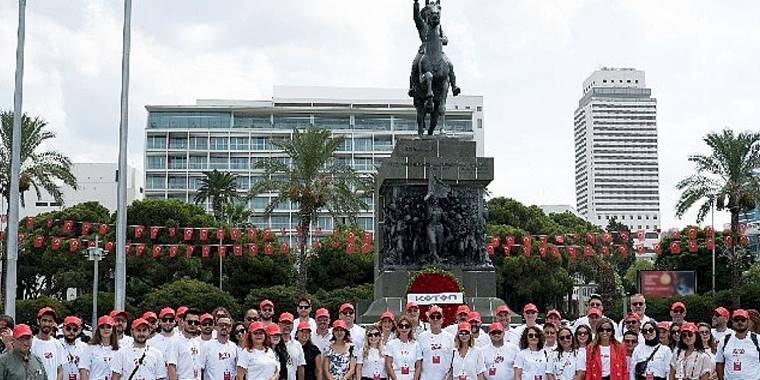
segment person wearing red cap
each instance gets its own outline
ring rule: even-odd
[[[279,373],[279,378],[283,380],[287,379],[289,377],[288,370],[288,364],[291,360],[284,340],[282,339],[283,335],[281,330],[278,324],[273,323],[266,326],[266,331],[270,341],[270,346],[274,351],[277,358],[280,364]]]
[[[466,379],[484,379],[484,374],[486,370],[482,351],[476,345],[471,332],[472,329],[469,323],[463,322],[458,324],[457,331],[457,335],[454,339],[454,352],[451,367],[451,372],[452,378],[465,380]]]
[[[60,340],[64,352],[63,371],[63,378],[66,379],[78,380],[80,375],[79,366],[83,353],[87,348],[85,343],[78,339],[82,329],[82,320],[75,316],[66,316],[63,322],[63,336]]]
[[[730,312],[724,307],[717,307],[712,316],[712,328],[711,332],[716,341],[722,341],[727,334],[733,333],[732,329],[728,328],[728,321],[730,317]]]
[[[323,357],[330,343],[332,336],[330,329],[330,315],[328,310],[324,308],[318,308],[315,313],[317,328],[312,334],[311,340],[319,349]]]
[[[108,379],[113,374],[110,365],[119,348],[118,339],[114,331],[115,321],[108,314],[97,319],[97,325],[92,337],[82,352],[81,359],[79,363],[79,369],[82,379]]]
[[[201,375],[200,354],[201,343],[196,338],[200,322],[200,311],[194,308],[190,308],[185,312],[182,332],[173,338],[167,349],[166,360],[167,368],[169,376],[169,380],[176,380],[199,379]]]
[[[323,365],[322,372],[326,379],[331,380],[342,380],[351,379],[354,377],[356,366],[356,356],[358,355],[356,346],[352,344],[352,339],[350,331],[344,320],[338,319],[333,322],[331,343],[323,354]]]
[[[382,343],[385,344],[389,341],[395,338],[396,334],[395,317],[393,313],[389,311],[385,311],[380,317],[380,319],[378,323],[381,330],[382,336]]]
[[[602,318],[597,324],[595,329],[596,333],[594,341],[585,347],[585,367],[579,370],[580,375],[588,380],[609,378],[609,380],[629,380],[628,364],[628,357],[626,353],[625,346],[615,338],[615,323],[610,319],[606,318]]]
[[[262,379],[271,380],[275,380],[279,379],[279,374],[280,364],[275,353],[269,346],[270,342],[265,327],[262,322],[258,321],[248,324],[248,331],[243,340],[243,347],[238,353],[236,380],[257,380]]]
[[[655,330],[656,324],[652,321],[645,323],[642,329],[643,332],[644,344],[637,344],[630,358],[629,374],[632,380],[649,379],[667,379],[670,371],[670,366],[672,355],[671,349],[667,346],[661,344]]]
[[[363,347],[359,348],[359,352],[357,356],[356,377],[363,380],[376,379],[387,379],[387,372],[385,368],[385,359],[383,355],[384,347],[382,339],[382,333],[380,327],[376,325],[372,325],[366,328],[365,342]]]
[[[302,345],[302,349],[304,353],[305,366],[304,367],[304,380],[317,380],[317,378],[322,378],[321,374],[322,358],[321,352],[317,346],[311,341],[312,335],[311,326],[308,321],[301,321],[297,327],[297,334],[296,332],[297,341]]]
[[[419,336],[422,332],[426,331],[429,327],[425,322],[420,319],[420,310],[418,304],[414,302],[408,302],[405,306],[405,313],[410,316],[415,325],[415,336]]]
[[[282,338],[286,347],[289,359],[287,362],[288,380],[303,379],[305,372],[305,366],[306,364],[304,351],[301,343],[291,338],[294,327],[294,316],[290,313],[286,312],[281,314],[278,320],[278,324],[282,333]]]
[[[33,337],[31,351],[42,361],[49,380],[61,379],[63,375],[63,364],[67,362],[65,358],[65,353],[62,345],[60,341],[54,338],[57,314],[54,309],[47,307],[42,307],[37,314],[37,318],[39,329],[38,334]]]
[[[555,351],[557,347],[557,328],[554,324],[550,323],[545,323],[542,329],[544,336],[544,349],[548,352]]]
[[[462,322],[468,322],[469,313],[471,312],[470,308],[466,305],[459,305],[456,311],[456,320],[450,325],[445,328],[445,331],[453,337],[457,334],[457,325]]]
[[[297,305],[297,311],[298,319],[292,323],[297,327],[302,322],[306,322],[310,324],[311,331],[316,331],[316,327],[317,328],[315,319],[311,318],[312,307],[312,303],[310,298],[304,295],[299,298]],[[297,329],[294,328],[291,334],[291,338],[295,339],[297,334]]]
[[[668,321],[662,321],[656,323],[658,333],[658,337],[659,343],[666,346],[670,346],[671,342],[670,335],[670,327]]]
[[[454,336],[442,329],[444,321],[443,313],[443,309],[436,305],[432,305],[427,312],[427,317],[429,324],[429,329],[418,336],[418,340],[422,353],[421,380],[436,380],[443,379],[448,371],[453,355],[453,344]]]
[[[743,309],[735,309],[732,315],[732,326],[734,333],[725,336],[719,344],[715,359],[716,363],[716,371],[719,379],[724,380],[739,380],[760,379],[760,346],[758,342],[760,339],[757,334],[749,331],[749,313]]]
[[[121,310],[112,310],[109,314],[110,317],[114,319],[115,323],[114,327],[114,331],[116,335],[119,342],[120,347],[131,346],[132,342],[132,337],[126,334],[128,330],[128,312]]]
[[[260,302],[259,309],[260,319],[262,323],[265,327],[270,324],[275,323],[273,321],[275,310],[274,305],[272,301],[267,299],[265,299]]]
[[[213,315],[209,313],[205,313],[200,316],[200,329],[199,327],[200,335],[196,338],[198,338],[200,344],[202,345],[214,339],[214,328],[215,324]]]
[[[419,379],[419,375],[422,367],[422,350],[421,346],[414,336],[414,325],[412,319],[406,315],[402,315],[399,319],[397,325],[397,338],[389,341],[385,348],[385,364],[388,375],[391,380],[404,380]]]
[[[546,312],[545,318],[545,322],[553,324],[556,328],[558,328],[562,326],[562,318],[561,314],[558,310],[554,309],[551,309]]]
[[[366,332],[364,328],[354,323],[355,319],[355,310],[354,306],[350,303],[345,303],[340,306],[339,311],[339,318],[344,321],[350,334],[354,347],[363,347],[364,339]]]
[[[574,322],[573,327],[574,332],[579,326],[584,324],[590,326],[594,332],[596,328],[594,327],[588,317],[588,310],[593,309],[599,310],[600,318],[607,318],[604,314],[604,307],[602,298],[600,294],[590,294],[589,299],[587,310],[587,316],[579,318]],[[617,324],[613,320],[613,324],[615,329],[615,336],[619,338],[622,337],[622,332]]]
[[[148,345],[157,349],[163,353],[167,353],[170,345],[176,335],[180,334],[175,332],[176,322],[175,311],[168,307],[164,307],[159,313],[159,320],[160,332],[149,339],[147,343]]]
[[[142,319],[146,320],[151,326],[152,331],[148,339],[152,338],[157,335],[160,330],[159,325],[158,315],[155,312],[151,311],[147,311],[142,314]]]
[[[209,342],[203,345],[200,360],[201,367],[203,370],[203,378],[206,380],[225,380],[232,379],[236,373],[236,366],[238,351],[237,345],[229,340],[232,326],[232,320],[227,315],[219,317],[216,321],[216,338]]]
[[[131,345],[122,347],[118,350],[111,364],[112,374],[111,380],[126,380],[133,379],[150,380],[167,379],[167,369],[163,353],[152,347],[146,344],[152,328],[149,322],[141,318],[137,318],[131,322],[131,330],[133,341]]]
[[[672,303],[670,309],[671,323],[677,323],[681,324],[685,322],[685,319],[687,312],[685,304],[679,301]]]
[[[514,361],[516,356],[520,351],[518,347],[505,339],[505,330],[503,322],[497,322],[489,324],[488,332],[489,330],[490,343],[486,346],[482,348],[485,370],[484,375],[485,379],[492,380],[512,380],[514,377]]]
[[[527,303],[523,308],[523,318],[525,323],[518,326],[514,329],[514,333],[518,336],[522,337],[523,333],[527,327],[537,327],[541,330],[541,326],[537,322],[538,313],[539,311],[536,305],[532,303]]]
[[[624,327],[625,331],[631,331],[635,333],[638,338],[637,340],[640,342],[643,342],[643,338],[640,333],[641,331],[641,320],[639,314],[633,312],[629,312],[626,316],[621,324]]]
[[[175,334],[178,334],[183,330],[184,326],[183,327],[184,318],[185,314],[189,308],[186,306],[179,306],[176,310],[176,325],[174,330]]]
[[[0,356],[0,379],[7,380],[47,380],[47,374],[43,363],[40,358],[31,352],[32,340],[32,330],[27,324],[18,324],[13,329],[12,336],[15,342],[13,348]]]
[[[655,321],[646,314],[646,310],[647,306],[645,297],[642,293],[638,293],[631,296],[629,300],[630,306],[630,311],[634,313],[638,314],[640,323],[642,325],[650,320]],[[621,330],[624,329],[624,321],[626,320],[621,320],[618,325]]]
[[[681,325],[681,340],[678,347],[672,356],[668,379],[689,379],[710,380],[712,374],[714,370],[714,362],[711,358],[711,356],[706,353],[698,333],[698,327],[694,323],[688,322]]]
[[[514,376],[515,380],[528,380],[532,379],[537,380],[544,380],[546,377],[548,356],[543,349],[544,341],[543,334],[541,328],[537,326],[526,326],[521,337],[520,347],[521,351],[516,355],[514,362]]]
[[[488,336],[482,333],[481,324],[482,326],[482,319],[479,313],[475,311],[471,311],[468,315],[468,322],[471,326],[471,339],[476,347],[481,348],[491,343]]]

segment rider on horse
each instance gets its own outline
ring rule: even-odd
[[[410,97],[414,97],[415,89],[415,84],[420,82],[419,63],[424,53],[424,47],[431,23],[429,22],[428,18],[431,13],[431,4],[426,0],[426,5],[421,11],[418,0],[414,0],[413,11],[413,16],[419,35],[421,42],[418,52],[413,61],[408,94]],[[460,88],[456,86],[456,77],[453,69],[453,65],[449,62],[449,80],[452,89],[452,93],[456,96],[461,92]],[[443,45],[447,45],[448,40],[443,31],[442,27],[439,24],[434,27],[438,28]]]

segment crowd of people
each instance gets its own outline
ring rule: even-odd
[[[456,320],[444,327],[444,310],[433,304],[422,318],[419,306],[410,302],[400,317],[385,311],[376,323],[362,327],[355,323],[356,311],[351,303],[342,304],[335,319],[324,307],[313,312],[309,297],[298,299],[296,316],[288,312],[276,314],[274,302],[264,300],[237,321],[223,306],[206,313],[192,307],[164,308],[157,312],[149,311],[131,320],[127,312],[116,310],[99,318],[89,339],[82,339],[83,322],[75,316],[65,316],[60,324],[56,311],[46,306],[37,312],[37,334],[27,324],[15,324],[9,316],[0,317],[3,353],[0,357],[0,379],[6,380],[202,380],[444,380],[663,380],[760,379],[760,349],[757,332],[760,327],[760,314],[753,310],[715,308],[711,323],[688,321],[686,304],[677,301],[670,306],[670,321],[656,321],[646,314],[646,298],[639,294],[630,297],[630,312],[618,323],[605,316],[601,295],[592,295],[586,316],[566,324],[558,310],[545,310],[543,324],[538,324],[539,308],[531,303],[522,308],[522,324],[511,325],[513,311],[505,304],[488,311],[493,322],[485,326],[480,313],[463,304],[456,310]]]

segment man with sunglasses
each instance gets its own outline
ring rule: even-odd
[[[37,319],[39,327],[39,331],[37,335],[33,337],[31,349],[32,353],[38,357],[42,361],[49,380],[61,380],[63,377],[63,365],[66,361],[62,343],[53,337],[57,314],[54,309],[47,307],[42,307],[37,314]]]
[[[449,333],[442,330],[443,320],[443,309],[436,305],[432,305],[429,309],[427,313],[429,324],[429,329],[425,331],[418,336],[418,341],[422,351],[421,380],[439,380],[444,378],[449,368],[453,355],[453,345],[454,337]]]
[[[312,332],[311,337],[312,342],[319,348],[320,352],[325,353],[331,342],[332,334],[330,330],[330,315],[328,310],[324,308],[318,308],[315,313],[317,327],[316,331]]]
[[[230,341],[230,333],[232,326],[232,321],[228,316],[224,316],[217,319],[215,328],[216,334],[216,338],[203,345],[200,361],[204,380],[229,380],[235,377],[236,372],[237,352],[237,347],[234,343]]]
[[[298,301],[297,308],[298,320],[293,322],[295,326],[300,325],[300,323],[305,322],[309,323],[311,331],[316,331],[317,326],[316,322],[313,318],[309,317],[312,310],[312,303],[310,299],[306,296],[301,296]],[[292,329],[291,338],[296,340],[296,329]]]
[[[639,314],[633,312],[629,312],[623,320],[621,325],[624,326],[624,331],[623,335],[625,336],[626,333],[631,332],[635,334],[639,343],[643,343],[644,339],[641,333],[641,327],[642,325]]]
[[[200,322],[199,335],[197,335],[199,343],[201,344],[201,346],[215,339],[214,334],[214,328],[215,324],[213,314],[205,313],[200,316]]]
[[[366,332],[364,328],[358,325],[354,324],[355,316],[355,307],[350,303],[343,303],[339,309],[340,319],[344,321],[350,334],[351,340],[355,347],[359,348],[363,347],[364,340]],[[354,352],[355,356],[359,355],[362,349],[355,349]]]
[[[681,302],[674,302],[670,308],[671,324],[673,323],[684,324],[687,312],[685,304]]]
[[[79,340],[78,338],[82,328],[82,320],[75,316],[66,316],[63,322],[63,337],[61,343],[64,352],[63,363],[63,379],[70,380],[78,380],[80,377],[79,365],[80,359],[84,351],[88,349],[86,344]]]
[[[150,380],[167,379],[167,370],[164,359],[163,353],[152,347],[146,344],[151,328],[150,323],[140,317],[131,322],[131,330],[133,341],[130,345],[121,347],[114,356],[111,363],[111,368],[113,373],[111,380],[133,379]]]
[[[517,345],[505,340],[505,330],[503,323],[497,322],[489,324],[489,331],[490,343],[480,349],[482,349],[486,370],[484,374],[485,378],[491,380],[512,380],[514,377],[514,371],[513,367],[515,357],[520,351]]]
[[[162,353],[166,353],[173,339],[177,334],[174,333],[176,319],[175,318],[175,312],[172,308],[166,307],[159,312],[159,319],[160,333],[147,340],[148,345],[157,349]]]
[[[200,343],[196,337],[200,322],[200,311],[194,308],[190,308],[185,312],[182,332],[173,338],[167,352],[166,360],[168,371],[169,380],[188,380],[192,379],[199,380],[201,377],[200,352]]]
[[[748,332],[748,325],[749,315],[747,311],[743,309],[737,309],[733,311],[732,320],[732,325],[734,333],[725,336],[719,343],[715,358],[717,375],[720,380],[755,380],[760,379],[760,347],[758,344],[758,335],[754,333]]]
[[[587,309],[598,309],[601,313],[600,318],[609,318],[604,315],[604,308],[601,294],[594,294],[590,295],[589,301]],[[579,318],[574,322],[573,327],[573,332],[581,325],[585,324],[593,327],[589,320],[588,316]],[[615,330],[615,335],[619,340],[622,336],[622,332],[617,324],[613,321],[613,326]]]
[[[291,334],[294,329],[294,316],[288,312],[283,312],[278,319],[278,324],[281,331],[282,339],[285,343],[289,358],[287,364],[287,368],[288,380],[303,380],[305,373],[305,368],[306,362],[302,344],[293,338]]]
[[[244,324],[247,328],[250,323],[260,321],[260,316],[257,310],[252,308],[246,311],[244,315],[243,320]]]
[[[712,328],[711,332],[714,338],[719,342],[723,340],[726,335],[733,333],[733,330],[728,328],[728,321],[730,317],[730,312],[724,307],[719,307],[715,309],[712,318]]]
[[[260,320],[265,328],[269,325],[273,323],[273,319],[275,311],[274,305],[271,300],[265,299],[260,302],[259,308],[259,312]]]
[[[457,307],[456,316],[456,320],[450,325],[443,329],[453,337],[457,335],[457,327],[459,323],[468,321],[469,314],[471,310],[467,305],[461,305]]]
[[[642,325],[649,321],[653,319],[646,314],[646,308],[647,308],[645,296],[639,293],[638,293],[631,296],[629,300],[630,306],[630,312],[635,313],[639,316],[639,321],[640,325]],[[625,330],[624,325],[626,319],[620,320],[619,327],[623,330]]]

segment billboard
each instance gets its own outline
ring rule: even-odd
[[[639,292],[646,296],[667,297],[690,295],[696,293],[696,275],[694,271],[655,271],[643,270],[638,272],[639,284]]]

